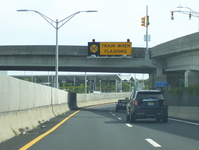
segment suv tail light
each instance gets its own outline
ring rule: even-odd
[[[163,103],[165,107],[167,105],[167,101],[164,99]]]
[[[133,100],[133,105],[136,106],[138,105],[138,100]]]

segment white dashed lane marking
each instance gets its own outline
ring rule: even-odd
[[[163,147],[156,142],[149,138],[146,138],[148,139],[144,139],[153,146],[157,148],[159,147]],[[127,125],[130,129],[131,128],[134,126],[128,123],[126,123],[126,127]],[[117,115],[112,112],[112,111],[108,112],[114,116],[115,116]],[[118,120],[122,120],[122,118],[118,117],[117,116]]]
[[[144,140],[146,140],[146,141],[155,147],[161,147],[161,145],[160,145],[151,139],[149,138],[148,138]]]
[[[132,125],[127,123],[126,125],[129,127],[134,127]]]
[[[118,117],[118,120],[122,120],[123,119]]]

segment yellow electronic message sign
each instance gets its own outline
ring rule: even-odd
[[[103,55],[132,55],[132,43],[130,42],[118,42],[120,43],[116,42],[100,42],[100,56]]]
[[[88,55],[91,56],[93,55],[98,56],[125,56],[123,55],[127,56],[131,56],[132,54],[132,43],[130,42],[89,42],[88,45]]]

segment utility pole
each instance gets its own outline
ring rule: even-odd
[[[150,55],[149,54],[148,45],[149,38],[148,40],[148,29],[149,21],[148,10],[148,6],[146,6],[146,56]]]
[[[146,36],[145,34],[144,39],[146,42],[146,48],[145,55],[145,59],[148,58],[149,58],[149,51],[148,46],[149,38],[148,31],[149,21],[148,10],[148,6],[146,6],[146,16],[141,18],[141,26],[147,27],[146,28]]]

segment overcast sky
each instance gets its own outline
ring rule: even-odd
[[[1,2],[0,16],[1,20],[0,27],[0,41],[1,45],[55,45],[55,29],[40,16],[33,12],[17,12],[18,9],[29,9],[36,10],[44,14],[54,20],[61,20],[70,15],[78,11],[91,10],[97,10],[97,13],[81,13],[76,16],[66,24],[59,29],[59,45],[87,45],[93,38],[100,42],[111,42],[126,41],[126,39],[130,39],[134,47],[144,47],[145,43],[143,39],[145,32],[145,28],[141,26],[141,17],[145,16],[146,12],[146,5],[148,5],[148,12],[150,19],[149,33],[151,36],[151,41],[149,44],[149,48],[159,44],[191,33],[198,32],[198,18],[193,17],[190,21],[187,15],[179,13],[174,13],[174,20],[171,20],[170,10],[179,10],[177,6],[182,5],[190,8],[196,11],[199,11],[199,4],[198,0],[139,0],[72,0],[5,0],[0,0]]]
[[[180,10],[176,7],[180,5],[183,6],[188,7],[198,12],[199,10],[198,0],[139,0],[71,0],[0,0],[0,21],[1,19],[0,28],[0,45],[55,45],[55,29],[40,16],[33,12],[17,12],[18,9],[27,9],[36,10],[44,14],[54,20],[61,20],[70,15],[78,11],[91,10],[96,10],[99,12],[93,13],[80,13],[59,29],[59,45],[85,45],[94,39],[98,42],[124,42],[128,39],[131,40],[133,47],[145,47],[144,36],[146,31],[144,27],[141,26],[141,17],[146,16],[146,5],[148,5],[148,12],[150,20],[149,33],[151,36],[151,41],[148,47],[152,47],[170,40],[190,34],[198,32],[199,28],[199,19],[194,17],[190,21],[188,16],[180,13],[174,13],[174,20],[171,20],[171,15],[170,11],[175,10]],[[180,9],[183,10],[188,11],[188,9]]]

